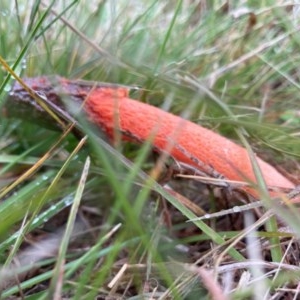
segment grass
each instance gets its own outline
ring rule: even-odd
[[[209,213],[205,220],[193,220],[196,216],[179,198],[166,192],[159,182],[150,177],[157,157],[152,154],[150,143],[135,145],[122,142],[114,147],[96,135],[94,130],[83,124],[87,140],[79,140],[72,135],[45,129],[29,116],[30,122],[1,116],[0,123],[0,262],[2,266],[0,273],[1,299],[47,299],[91,299],[108,297],[114,299],[251,299],[296,299],[298,294],[299,262],[299,215],[296,207],[289,205],[282,207],[264,195],[262,207],[241,212],[241,202],[230,195],[226,199],[215,189],[208,189],[194,180],[182,179],[172,181],[175,190]],[[226,1],[74,1],[2,1],[0,11],[0,56],[19,76],[60,75],[69,78],[108,82],[142,87],[132,92],[131,97],[149,103],[190,119],[246,146],[299,182],[299,83],[299,34],[298,15],[294,6],[281,1],[236,1],[228,6]],[[13,81],[3,66],[0,70],[0,108],[3,104]],[[213,213],[233,207],[240,212],[214,218]],[[277,217],[270,218],[268,213],[271,208]],[[265,188],[261,179],[259,188]],[[286,222],[290,228],[281,227]]]

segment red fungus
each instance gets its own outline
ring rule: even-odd
[[[126,89],[95,89],[88,97],[86,103],[86,109],[92,121],[98,125],[113,139],[113,133],[116,128],[121,132],[123,139],[128,140],[142,142],[150,138],[155,148],[161,151],[167,151],[178,161],[190,164],[199,169],[211,168],[217,173],[230,180],[244,181],[248,180],[255,183],[256,179],[248,153],[244,148],[210,130],[155,107],[128,98]],[[295,185],[282,175],[273,167],[258,157],[257,160],[267,186],[281,188],[293,189]],[[257,192],[250,188],[245,188],[245,190],[257,198]]]

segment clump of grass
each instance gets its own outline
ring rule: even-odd
[[[262,208],[245,213],[234,205],[241,204],[240,197],[234,199],[193,180],[181,179],[173,180],[172,187],[208,213],[206,220],[194,220],[196,216],[180,197],[168,194],[160,184],[148,175],[155,164],[150,143],[138,146],[123,143],[114,148],[104,140],[96,136],[91,128],[83,128],[89,139],[79,141],[73,135],[50,131],[34,123],[0,118],[0,193],[2,201],[0,208],[0,227],[1,281],[2,297],[92,299],[96,297],[174,299],[197,299],[210,296],[215,299],[262,297],[284,298],[297,297],[298,256],[299,217],[293,206],[280,206],[266,198]],[[143,87],[140,91],[133,92],[131,96],[189,118],[236,140],[235,130],[239,129],[241,140],[263,155],[268,161],[284,170],[296,181],[299,158],[298,122],[295,122],[295,114],[288,118],[289,111],[299,111],[298,34],[297,16],[293,6],[273,1],[264,1],[246,6],[243,0],[230,4],[219,1],[156,1],[72,2],[54,1],[46,5],[40,1],[3,1],[0,13],[0,56],[20,76],[33,76],[58,74],[73,79],[86,79]],[[0,101],[1,107],[12,81],[4,67],[0,71]],[[213,218],[213,213],[231,207],[238,213]],[[269,208],[277,215],[271,221]],[[288,223],[289,228],[283,228],[281,219]]]

